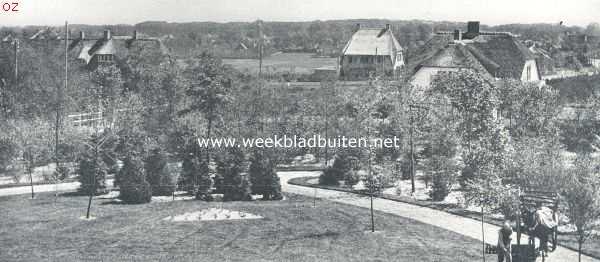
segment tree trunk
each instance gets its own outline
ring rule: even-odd
[[[207,140],[210,139],[211,132],[212,126],[212,117],[209,117],[208,119],[208,123],[206,137]],[[206,164],[209,165],[210,161],[210,148],[207,148],[206,151]]]
[[[31,198],[34,199],[34,187],[33,183],[32,170],[31,168],[28,168],[30,178],[31,194]]]
[[[578,241],[578,262],[581,262],[582,248],[582,243],[583,245],[582,241]]]

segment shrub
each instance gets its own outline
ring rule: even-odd
[[[59,164],[53,174],[53,177],[56,179],[61,181],[69,177],[70,175],[70,169],[64,164]]]
[[[280,180],[274,169],[275,165],[273,159],[264,152],[257,150],[252,154],[249,172],[252,194],[260,194],[263,196],[263,200],[278,200],[282,199]]]
[[[335,186],[339,185],[339,179],[338,181],[339,174],[339,170],[332,167],[327,167],[319,177],[319,184],[322,185],[331,185]]]
[[[222,183],[221,185],[224,196],[223,197],[224,201],[230,201],[251,200],[251,184],[247,177],[241,174],[244,168],[244,154],[242,150],[238,148],[229,148],[222,156],[217,159],[217,175],[222,178]]]
[[[351,165],[350,160],[348,155],[344,153],[339,153],[341,154],[337,154],[335,159],[334,160],[332,167],[338,171],[338,175],[337,179],[340,180],[344,179],[346,173],[350,171],[351,169]]]
[[[350,186],[351,187],[357,184],[360,180],[360,176],[356,170],[350,170],[350,171],[346,173],[344,178],[345,184],[346,186]]]
[[[353,177],[347,175],[351,170],[351,164],[350,159],[347,153],[343,152],[337,154],[331,167],[327,167],[322,174],[319,179],[319,184],[326,185],[339,185],[339,181],[342,180],[346,181],[348,183],[349,181],[351,186],[355,184],[359,181],[353,181]],[[345,180],[348,179],[348,181]]]
[[[14,159],[17,154],[17,146],[15,143],[8,139],[0,139],[0,173],[2,173],[6,172],[13,163]]]
[[[400,165],[401,173],[401,179],[403,180],[407,180],[411,179],[411,165],[410,154],[405,154],[403,158],[402,157]]]
[[[210,169],[206,161],[199,161],[198,171],[197,178],[198,176],[198,181],[196,193],[196,199],[201,200],[210,201],[214,200],[211,195],[211,190],[213,186],[213,180],[210,174]]]
[[[443,172],[435,172],[432,176],[432,189],[430,193],[430,197],[431,197],[433,201],[443,201],[450,193],[453,180],[449,175]]]
[[[469,183],[475,179],[476,177],[475,168],[467,164],[462,169],[458,180],[462,188],[467,188]]]
[[[152,189],[152,194],[156,196],[165,196],[172,195],[175,190],[176,184],[173,175],[169,173],[167,157],[164,152],[160,148],[156,148],[151,151],[149,156],[145,160],[145,168],[147,181],[151,185]]]
[[[202,155],[197,144],[192,140],[182,149],[184,150],[182,154],[183,159],[181,175],[179,176],[178,187],[197,197],[197,199],[206,200],[212,200],[210,192],[214,182],[210,176],[209,167]]]
[[[123,166],[117,175],[120,177],[120,185],[119,183],[120,193],[119,198],[126,203],[137,204],[151,202],[152,192],[150,184],[147,182],[143,166],[143,162],[136,156],[131,154],[126,157],[123,162]]]

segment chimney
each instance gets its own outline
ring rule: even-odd
[[[468,28],[467,34],[468,33],[470,37],[475,37],[479,35],[480,31],[479,32],[480,22],[478,21],[469,21],[467,26]]]
[[[104,39],[107,40],[111,39],[112,38],[111,33],[111,31],[107,29],[107,30],[104,31]]]
[[[138,32],[139,31],[135,30],[133,32],[133,40],[137,40],[138,36]]]
[[[355,26],[355,32],[359,30],[361,28],[361,24],[359,23],[358,22]]]
[[[388,32],[390,29],[390,24],[386,24],[386,27],[385,27]]]
[[[80,40],[84,40],[85,38],[85,32],[84,31],[80,31],[79,34],[79,38]]]
[[[462,39],[462,32],[460,30],[456,29],[455,31],[454,29],[454,40],[459,41],[463,40]]]

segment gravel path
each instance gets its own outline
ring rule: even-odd
[[[390,200],[375,198],[374,203],[374,209],[380,211],[412,219],[452,231],[482,241],[482,235],[481,222],[476,220],[471,219],[428,208]],[[316,189],[316,196],[323,199],[366,208],[370,208],[370,201],[368,197],[360,196],[350,193],[321,189]],[[291,185],[286,182],[291,178],[310,176],[318,176],[320,172],[278,172],[281,179],[282,189],[286,192],[310,196],[315,196],[315,188]],[[552,262],[557,261],[563,262],[570,261],[577,261],[577,252],[562,247],[558,247],[555,251],[550,254],[546,261]],[[497,241],[497,234],[499,227],[489,224],[484,224],[485,242],[496,245]],[[600,261],[587,256],[582,256],[582,261]],[[523,237],[522,242],[527,241],[527,237]],[[516,237],[513,237],[513,241],[516,245]]]

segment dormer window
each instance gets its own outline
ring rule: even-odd
[[[103,63],[109,63],[113,62],[113,58],[112,55],[108,54],[105,54],[101,55],[97,55],[97,58],[98,62]]]

